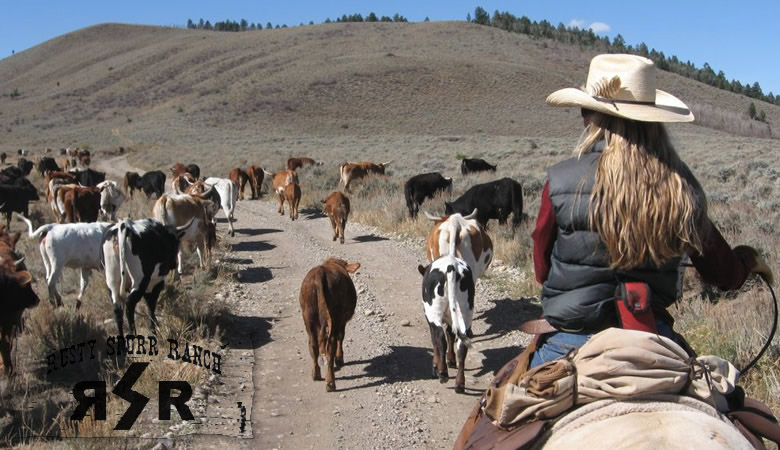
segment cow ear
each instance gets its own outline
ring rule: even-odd
[[[14,276],[21,287],[25,287],[31,283],[32,281],[32,277],[29,271],[25,270],[21,271],[15,272]]]
[[[345,270],[349,273],[355,273],[359,269],[361,264],[359,263],[353,263],[345,266]]]
[[[418,270],[420,274],[424,276],[427,269],[427,268],[422,265],[418,265]]]

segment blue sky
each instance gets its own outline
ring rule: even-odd
[[[188,18],[216,21],[246,19],[251,22],[295,25],[312,21],[319,24],[325,19],[358,12],[365,15],[370,12],[391,16],[397,12],[413,21],[422,21],[426,16],[433,20],[462,20],[477,6],[481,6],[491,13],[496,9],[537,20],[546,19],[553,23],[577,24],[584,28],[593,25],[600,33],[613,37],[620,33],[630,45],[644,41],[650,47],[692,62],[699,68],[707,61],[715,70],[723,70],[729,78],[751,83],[758,81],[765,93],[780,94],[780,65],[776,54],[780,48],[777,28],[780,5],[779,1],[741,2],[715,0],[711,1],[653,1],[639,2],[604,0],[598,2],[537,0],[528,2],[508,1],[455,0],[417,1],[402,0],[391,2],[336,0],[331,2],[291,0],[284,2],[222,0],[218,1],[188,0],[151,1],[143,0],[114,2],[91,0],[72,2],[42,0],[34,2],[8,1],[0,8],[3,25],[0,29],[0,58],[6,58],[14,50],[18,52],[65,33],[98,23],[113,22],[159,25],[185,25]]]

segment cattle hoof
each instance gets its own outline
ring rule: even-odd
[[[75,308],[76,310],[80,309],[80,308],[82,304],[81,300],[77,300],[76,305],[75,303]]]
[[[344,244],[344,238],[342,238],[344,237],[340,238],[340,243],[343,244]]]
[[[439,373],[438,375],[440,383],[443,384],[447,382],[449,378],[447,373]]]
[[[457,368],[457,364],[456,361],[447,360],[447,366],[450,368]]]
[[[463,385],[456,385],[455,388],[455,392],[459,394],[461,394],[465,393],[465,386]]]
[[[432,378],[437,379],[439,375],[438,376],[438,371],[436,365],[434,365],[432,369]]]
[[[337,238],[335,235],[332,240],[333,241],[335,242],[337,239]]]
[[[344,360],[342,359],[336,359],[334,363],[334,368],[338,369],[344,366]]]
[[[326,392],[335,392],[336,390],[336,388],[335,383],[327,383],[326,386]]]

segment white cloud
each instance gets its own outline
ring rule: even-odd
[[[575,27],[581,29],[583,29],[585,22],[584,20],[580,19],[573,19],[569,22],[568,27]]]
[[[611,27],[607,24],[602,22],[594,22],[588,27],[595,33],[605,33],[609,31],[610,31]]]

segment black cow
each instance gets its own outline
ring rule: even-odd
[[[414,218],[418,215],[419,206],[428,198],[432,198],[437,192],[447,190],[451,192],[452,186],[452,178],[443,177],[439,172],[421,174],[411,177],[405,184],[404,191],[408,210],[411,217]]]
[[[0,164],[5,164],[8,155],[6,154],[8,153],[3,152],[1,153],[0,154]]]
[[[492,218],[498,219],[500,224],[505,224],[510,213],[513,214],[512,226],[514,230],[519,224],[522,218],[523,207],[522,186],[512,178],[504,178],[499,180],[474,186],[453,202],[445,202],[445,214],[459,213],[463,215],[470,214],[475,208],[478,210],[477,219],[486,229],[488,220]]]
[[[28,160],[24,158],[20,158],[17,163],[17,167],[21,170],[24,176],[28,176],[34,167],[34,166],[33,162]]]
[[[155,327],[156,321],[155,311],[158,298],[163,288],[167,275],[176,269],[180,240],[194,220],[193,218],[185,225],[179,227],[167,226],[155,220],[145,219],[136,221],[126,220],[115,225],[106,232],[103,244],[103,260],[106,277],[106,283],[111,293],[116,322],[121,336],[123,332],[122,299],[126,296],[126,314],[130,331],[134,335],[136,331],[134,316],[135,307],[143,297],[146,301],[149,312],[151,329]]]
[[[37,171],[43,176],[48,172],[57,171],[61,171],[60,167],[57,164],[53,157],[42,157],[38,164]]]
[[[158,199],[164,192],[166,176],[162,171],[151,171],[144,174],[141,178],[141,188],[149,198],[154,193]]]
[[[39,196],[36,188],[30,181],[23,177],[15,179],[13,184],[0,184],[0,212],[5,213],[7,225],[6,229],[10,230],[11,216],[13,212],[22,213],[25,217],[29,217],[29,202],[39,200]]]
[[[463,158],[461,165],[461,171],[463,175],[483,171],[490,171],[495,172],[497,167],[496,165],[492,165],[482,159],[471,159]]]
[[[199,166],[195,164],[190,164],[186,166],[187,172],[191,174],[196,180],[199,179],[200,171]]]
[[[62,147],[59,151],[59,155],[62,156],[67,156],[67,149],[63,148]]]
[[[15,166],[10,166],[0,171],[0,184],[13,184],[14,181],[24,176],[24,175],[21,169]]]
[[[76,176],[79,184],[86,187],[95,187],[101,182],[105,181],[105,173],[96,171],[91,169],[84,169],[86,170],[74,171],[70,172]]]

